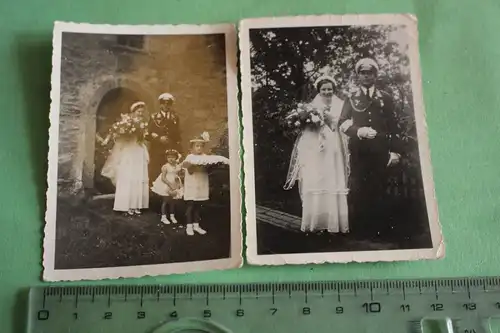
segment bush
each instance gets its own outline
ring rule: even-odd
[[[356,83],[354,72],[355,63],[361,58],[372,57],[379,63],[380,70],[377,86],[391,95],[395,101],[400,133],[405,146],[404,162],[394,177],[396,186],[401,185],[401,174],[417,179],[412,184],[421,184],[420,166],[411,87],[410,62],[408,57],[404,26],[340,26],[336,27],[263,29],[251,30],[251,68],[253,92],[253,112],[256,196],[259,202],[275,199],[277,191],[282,197],[290,156],[296,136],[287,130],[283,121],[286,115],[297,103],[311,101],[316,93],[313,83],[316,78],[323,74],[328,74],[336,79],[338,96],[344,99],[350,86]],[[294,205],[301,204],[297,196],[289,195]]]

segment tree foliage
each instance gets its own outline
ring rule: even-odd
[[[377,26],[350,26],[265,29],[250,30],[251,50],[251,65],[253,100],[253,116],[256,163],[256,183],[262,182],[262,186],[257,185],[257,192],[262,188],[266,188],[266,193],[281,190],[282,182],[286,176],[288,161],[295,137],[286,130],[283,120],[287,112],[297,103],[310,101],[316,93],[313,83],[315,79],[324,74],[334,77],[337,83],[337,95],[344,100],[350,86],[356,83],[354,72],[355,63],[361,58],[372,57],[378,62],[380,69],[377,86],[394,97],[397,108],[398,120],[407,148],[405,163],[407,169],[419,169],[418,150],[413,109],[409,60],[404,26]],[[271,183],[269,175],[273,175]],[[275,142],[274,146],[268,142]]]

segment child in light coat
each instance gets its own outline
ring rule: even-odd
[[[201,217],[201,213],[203,206],[209,199],[209,177],[206,166],[196,164],[196,161],[205,155],[204,149],[207,142],[209,142],[209,135],[205,132],[199,137],[190,140],[191,148],[191,152],[186,158],[182,164],[182,167],[185,168],[185,177],[184,181],[185,185],[184,196],[184,200],[187,204],[186,211],[186,222],[187,220],[186,231],[187,235],[193,236],[195,232],[201,235],[205,235],[207,233],[204,229],[200,227]]]
[[[213,155],[207,155],[205,152],[206,144],[210,141],[210,137],[207,132],[203,132],[200,136],[190,140],[191,148],[191,152],[183,161],[182,166],[185,170],[184,189],[184,201],[187,203],[186,216],[187,223],[186,230],[187,235],[192,236],[196,233],[204,235],[208,232],[199,226],[202,219],[202,211],[209,198],[209,174],[208,170],[211,166],[224,165],[229,165],[229,159],[223,156]]]

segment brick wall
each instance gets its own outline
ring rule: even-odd
[[[100,102],[111,91],[117,88],[125,88],[132,91],[149,105],[150,112],[158,109],[156,97],[163,92],[171,92],[176,98],[175,106],[180,118],[183,147],[187,151],[189,139],[205,130],[211,133],[214,145],[218,145],[218,138],[227,132],[227,117],[224,36],[220,35],[206,36],[146,36],[144,49],[138,50],[117,46],[116,36],[109,35],[65,33],[62,40],[60,116],[59,133],[59,161],[58,176],[61,192],[75,193],[83,186],[88,186],[92,183],[95,141],[96,117]]]

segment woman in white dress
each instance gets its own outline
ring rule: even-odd
[[[114,139],[114,145],[110,154],[102,170],[101,174],[111,180],[115,186],[115,197],[113,210],[126,213],[131,216],[141,214],[141,209],[149,208],[148,165],[149,157],[147,148],[145,145],[144,138],[147,134],[147,123],[144,116],[144,112],[146,106],[144,102],[135,102],[130,108],[130,113],[123,115],[121,120],[113,125],[110,133],[102,143],[106,144],[110,139]]]
[[[332,233],[345,233],[349,232],[347,198],[347,179],[348,169],[347,138],[338,129],[338,120],[342,107],[342,101],[334,95],[335,85],[333,78],[325,76],[318,79],[315,83],[315,87],[318,93],[312,102],[307,106],[307,110],[311,110],[320,118],[319,125],[307,125],[303,127],[296,141],[292,154],[286,183],[284,188],[288,190],[292,188],[297,180],[302,203],[302,210],[301,231],[306,232],[317,232],[324,231]]]

